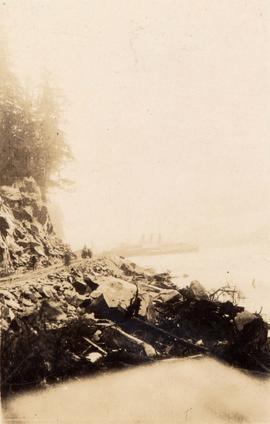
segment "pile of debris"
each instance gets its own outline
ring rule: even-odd
[[[230,300],[220,301],[217,294],[209,295],[198,282],[192,282],[187,288],[179,288],[173,284],[169,273],[157,274],[152,269],[144,269],[123,258],[113,257],[109,258],[102,257],[89,259],[67,270],[48,275],[37,281],[32,280],[23,284],[0,290],[1,315],[2,323],[1,356],[2,393],[9,393],[34,385],[46,384],[72,376],[84,375],[90,372],[165,358],[198,354],[213,355],[243,368],[264,372],[269,371],[270,361],[267,336],[268,326],[259,315],[249,313]]]
[[[65,249],[64,245],[55,235],[46,205],[42,200],[40,190],[35,182],[33,178],[29,177],[15,183],[11,186],[0,186],[0,275],[5,275],[17,269],[24,269],[36,265],[47,266],[62,258]]]

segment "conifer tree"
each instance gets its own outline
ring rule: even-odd
[[[21,87],[8,62],[8,56],[4,48],[0,48],[0,185],[11,184],[24,177],[32,176],[38,184],[45,198],[47,190],[50,186],[63,186],[64,181],[60,176],[60,170],[64,160],[72,158],[70,150],[65,141],[64,134],[60,127],[60,113],[55,94],[48,81],[43,86],[41,92],[36,99],[31,98],[26,91]]]
[[[55,94],[51,86],[47,80],[43,85],[41,92],[38,98],[35,114],[36,114],[36,150],[37,158],[36,163],[40,165],[35,170],[36,178],[40,186],[46,188],[52,186],[62,185],[63,181],[60,172],[61,166],[64,161],[72,158],[71,152],[69,147],[65,141],[64,134],[60,127],[60,113]]]

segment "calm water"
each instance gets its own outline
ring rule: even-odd
[[[234,285],[240,290],[244,298],[240,302],[251,311],[260,311],[262,307],[262,312],[269,317],[270,313],[270,247],[264,244],[262,245],[249,245],[235,247],[204,249],[198,252],[171,255],[140,257],[130,258],[142,266],[150,266],[154,268],[158,271],[170,270],[175,277],[174,282],[181,286],[185,286],[193,280],[198,280],[208,289],[218,288],[227,283]]]
[[[270,410],[268,405],[270,400],[270,381],[256,379],[211,359],[177,359],[153,364],[145,367],[138,367],[93,378],[87,378],[78,382],[70,382],[12,398],[3,406],[4,422],[13,423],[75,424],[79,423],[104,424],[153,424],[203,423],[207,424],[230,423],[270,423]],[[196,253],[136,258],[137,263],[154,267],[159,271],[170,269],[176,277],[177,284],[185,285],[196,278],[208,288],[215,288],[229,281],[237,285],[242,291],[246,298],[243,302],[252,310],[258,310],[262,307],[266,314],[270,309],[268,290],[269,266],[268,252],[267,248],[250,247],[224,249],[210,249]]]

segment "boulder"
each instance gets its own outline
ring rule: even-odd
[[[156,314],[155,309],[153,303],[153,298],[149,293],[145,292],[139,294],[140,304],[140,308],[138,314],[139,316],[143,317],[148,321],[151,323],[155,323],[156,318]]]
[[[17,311],[22,309],[22,307],[19,303],[18,301],[10,299],[6,300],[5,299],[5,303],[10,309],[11,307],[11,310]]]
[[[204,300],[208,299],[208,295],[205,289],[200,282],[196,281],[192,281],[190,284],[190,286],[188,286],[185,288],[179,290],[183,297],[189,300]]]
[[[48,285],[43,285],[45,286],[41,286],[40,291],[40,292],[43,297],[52,298],[55,292],[55,291],[52,286]]]
[[[94,282],[92,278],[88,275],[84,276],[84,281],[87,285],[90,290],[94,290],[97,289],[98,285],[98,284]]]
[[[0,298],[3,297],[7,299],[9,299],[13,300],[14,298],[13,292],[12,294],[10,291],[4,289],[0,289]]]
[[[94,364],[95,363],[99,362],[103,357],[103,355],[99,352],[92,352],[88,354],[85,357],[88,361]]]
[[[51,321],[52,320],[53,321],[60,317],[60,316],[64,317],[65,315],[62,310],[59,304],[59,303],[49,300],[44,300],[41,304],[39,311],[39,315],[42,320],[47,321],[47,320]]]
[[[197,300],[208,299],[208,295],[205,289],[199,281],[192,281],[190,285],[190,289],[192,293],[194,298]]]
[[[242,331],[245,325],[257,319],[256,315],[247,311],[243,311],[243,312],[238,313],[235,318],[234,321],[238,330],[238,331]]]
[[[176,290],[172,289],[163,289],[159,294],[157,297],[157,299],[165,303],[168,302],[170,302],[181,298],[181,297],[180,293]]]
[[[73,282],[73,286],[77,292],[81,295],[84,295],[86,292],[88,287],[86,283],[82,280],[77,279]]]
[[[30,306],[30,307],[34,306],[34,303],[29,299],[23,297],[23,298],[20,299],[22,305],[25,306]]]
[[[103,277],[98,279],[99,287],[91,293],[91,298],[96,299],[102,296],[106,303],[109,308],[118,308],[127,309],[135,295],[137,290],[135,285],[124,280],[118,278],[110,277]]]
[[[11,202],[17,202],[21,200],[22,200],[22,196],[21,192],[18,187],[12,186],[1,186],[0,191],[0,195],[4,198],[2,199],[7,200]]]
[[[251,313],[247,311],[244,311],[237,314],[234,320],[238,332],[236,336],[236,345],[241,352],[246,352],[250,353],[259,351],[262,352],[267,351],[268,347],[267,339],[268,333],[268,326],[259,315]]]

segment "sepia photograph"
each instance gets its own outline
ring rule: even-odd
[[[270,1],[264,0],[0,0],[0,392],[0,421],[9,424],[270,424],[270,61]]]

